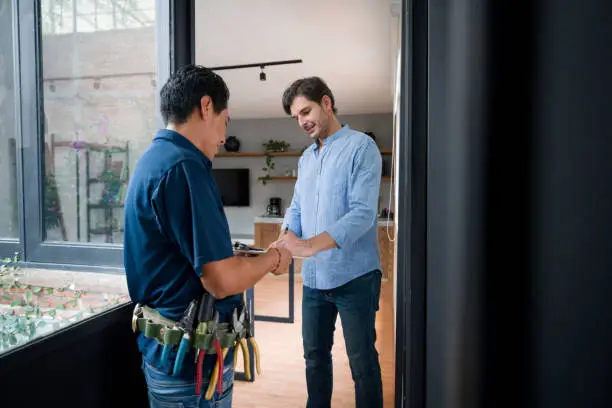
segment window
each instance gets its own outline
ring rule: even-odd
[[[110,30],[133,29],[148,27],[154,27],[155,21],[155,0],[43,0],[41,7],[43,34],[65,34],[79,32],[89,32]]]
[[[14,71],[12,16],[12,2],[3,0],[0,4],[0,239],[7,238],[14,239],[19,237],[18,211],[17,200],[17,147],[16,104],[14,82],[15,78]]]
[[[71,1],[48,0],[42,2],[41,16],[44,23],[42,43],[45,134],[44,139],[44,217],[46,241],[64,241],[103,244],[122,244],[123,200],[131,172],[137,160],[150,143],[156,128],[156,109],[154,0],[95,0]]]

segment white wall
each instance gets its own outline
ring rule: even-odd
[[[293,193],[294,181],[273,181],[264,186],[256,179],[266,174],[261,170],[265,163],[265,157],[253,158],[215,158],[213,168],[249,168],[251,181],[251,207],[225,207],[232,235],[237,237],[244,236],[252,237],[254,233],[254,217],[263,215],[270,197],[281,197],[284,208],[289,205]],[[291,144],[290,150],[300,150],[311,143],[307,135],[300,130],[295,121],[288,118],[232,120],[228,128],[228,135],[235,135],[241,141],[240,152],[263,152],[262,143],[271,139],[278,140],[283,140]],[[343,116],[339,115],[339,119],[353,128],[362,131],[373,131],[380,149],[392,149],[392,113],[388,114],[355,115]],[[284,175],[285,168],[296,169],[299,157],[275,157],[276,167],[274,175],[280,176]],[[381,209],[388,207],[389,191],[389,183],[384,181],[381,185],[382,203]],[[383,160],[390,160],[391,156],[383,156]]]

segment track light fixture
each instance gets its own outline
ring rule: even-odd
[[[260,81],[267,81],[267,76],[263,68],[275,65],[281,65],[296,64],[304,62],[300,59],[296,59],[294,60],[273,61],[247,64],[226,66],[210,67],[210,69],[214,71],[235,69],[254,68],[259,67],[261,70],[259,77]]]

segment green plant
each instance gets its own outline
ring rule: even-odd
[[[265,186],[271,179],[271,171],[275,169],[275,165],[274,156],[269,153],[283,152],[287,151],[291,145],[285,141],[281,141],[270,139],[269,141],[262,144],[264,148],[264,153],[266,158],[265,167],[262,168],[262,171],[266,172],[266,175],[258,178],[259,181]]]
[[[80,298],[87,294],[84,290],[77,290],[73,281],[64,287],[48,287],[31,285],[23,281],[24,274],[19,262],[19,254],[15,253],[12,258],[0,259],[0,297],[3,301],[0,310],[0,351],[25,343],[42,334],[63,327],[84,317],[95,313],[109,306],[78,308]],[[51,305],[41,304],[41,300],[46,296],[56,295],[60,300]],[[105,294],[103,298],[111,304],[121,302],[120,295],[112,298]],[[64,311],[68,308],[76,309],[76,313],[58,314],[59,311]]]
[[[61,212],[59,205],[60,199],[55,176],[51,173],[46,173],[44,177],[44,202],[45,228],[50,229],[55,228],[60,226]]]

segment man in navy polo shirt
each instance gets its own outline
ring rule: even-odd
[[[163,87],[160,96],[161,113],[167,128],[158,131],[151,145],[139,160],[130,181],[125,204],[124,260],[129,293],[133,302],[155,309],[165,318],[178,321],[191,301],[200,298],[205,289],[217,299],[215,306],[222,322],[230,321],[231,311],[241,303],[241,293],[252,286],[269,272],[280,273],[287,269],[292,255],[285,249],[270,250],[261,256],[247,258],[234,255],[228,224],[211,170],[211,161],[225,140],[227,126],[229,90],[222,78],[207,68],[192,65],[178,69]],[[143,369],[147,383],[151,406],[230,407],[233,387],[232,350],[227,354],[223,379],[223,392],[207,401],[203,395],[195,395],[195,355],[193,349],[186,355],[181,373],[172,375],[176,350],[172,351],[168,361],[161,361],[162,345],[140,333],[137,342],[143,357]],[[216,356],[210,354],[204,362],[202,394],[206,391]]]

